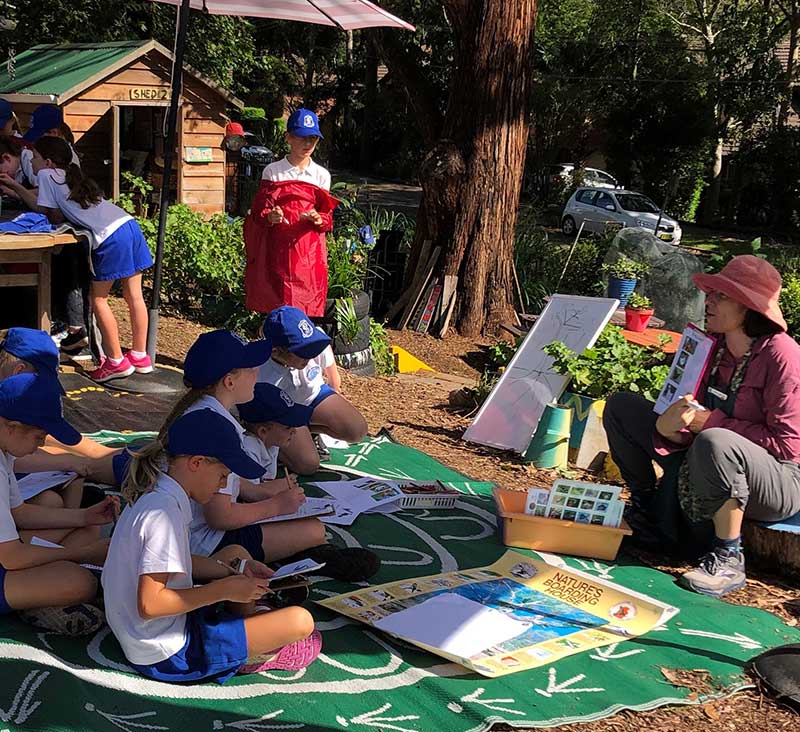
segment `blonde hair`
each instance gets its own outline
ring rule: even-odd
[[[221,380],[208,386],[200,388],[191,387],[180,397],[160,428],[158,435],[154,442],[131,454],[131,461],[120,491],[125,501],[131,505],[142,495],[152,490],[167,461],[173,456],[168,453],[168,433],[171,426],[184,412],[204,396],[211,395]]]

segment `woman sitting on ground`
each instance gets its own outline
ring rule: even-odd
[[[788,329],[778,304],[782,281],[776,269],[763,259],[750,255],[734,257],[719,274],[693,274],[695,284],[706,293],[706,329],[718,337],[718,347],[696,396],[705,409],[693,407],[693,395],[685,395],[659,416],[653,412],[653,404],[640,396],[618,392],[608,400],[603,418],[612,456],[633,495],[633,503],[643,507],[650,522],[662,525],[676,494],[684,521],[696,532],[713,523],[714,536],[712,549],[700,559],[698,567],[683,575],[682,583],[697,592],[718,597],[745,585],[746,576],[740,536],[743,518],[777,522],[800,512],[800,345],[784,331]],[[657,491],[653,459],[666,470]]]

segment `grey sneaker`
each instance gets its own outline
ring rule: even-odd
[[[698,568],[685,573],[680,580],[683,585],[696,592],[718,598],[742,587],[746,584],[745,563],[743,552],[739,551],[729,554],[724,554],[711,551],[700,559]]]
[[[67,607],[49,607],[24,610],[18,612],[20,619],[40,629],[74,637],[83,636],[93,633],[105,624],[105,617],[102,611],[93,605],[84,603]]]

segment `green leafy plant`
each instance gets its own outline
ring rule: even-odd
[[[488,348],[488,353],[490,365],[495,370],[506,366],[514,356],[518,347],[522,340],[522,337],[517,337],[513,343],[502,340],[493,345]]]
[[[147,217],[149,212],[149,206],[148,201],[149,193],[153,191],[153,186],[143,178],[135,175],[128,171],[124,171],[121,175],[123,179],[127,184],[129,190],[120,193],[119,197],[116,199],[116,203],[128,213],[132,215]]]
[[[664,344],[669,338],[664,338],[659,346],[643,347],[629,343],[622,334],[621,327],[607,326],[601,334],[594,346],[577,355],[560,340],[549,344],[542,349],[554,359],[553,368],[557,372],[571,377],[571,391],[595,399],[603,399],[618,391],[628,391],[640,394],[648,399],[655,400],[668,374],[671,357],[664,352]]]
[[[647,310],[652,308],[652,302],[649,298],[638,293],[634,292],[629,297],[626,305],[626,309],[637,310]]]
[[[342,297],[335,300],[335,308],[338,333],[348,340],[352,340],[356,338],[360,331],[360,325],[357,317],[353,297]]]
[[[780,297],[780,306],[788,326],[788,330],[789,334],[796,338],[800,337],[800,275],[796,274],[791,274],[784,276],[783,285]]]
[[[622,255],[616,262],[603,264],[601,269],[606,275],[622,280],[630,280],[637,279],[649,273],[649,264],[642,262],[638,262]]]
[[[384,325],[370,318],[370,345],[377,375],[392,375],[396,373],[396,367],[394,357],[390,350],[390,344],[388,334]]]

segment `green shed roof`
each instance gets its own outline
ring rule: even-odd
[[[0,95],[21,101],[23,97],[30,97],[31,102],[36,97],[45,97],[49,100],[60,105],[90,86],[98,82],[152,50],[156,50],[171,60],[172,56],[170,51],[153,40],[133,40],[101,43],[63,44],[37,45],[16,56],[13,78],[4,66],[0,72]],[[243,105],[232,94],[198,72],[185,65],[185,70],[202,81],[237,106]]]
[[[24,94],[61,96],[107,69],[112,68],[132,54],[152,43],[148,41],[137,40],[92,44],[64,44],[35,46],[21,53],[16,57],[14,77],[10,77],[6,68],[0,74],[0,94]]]

